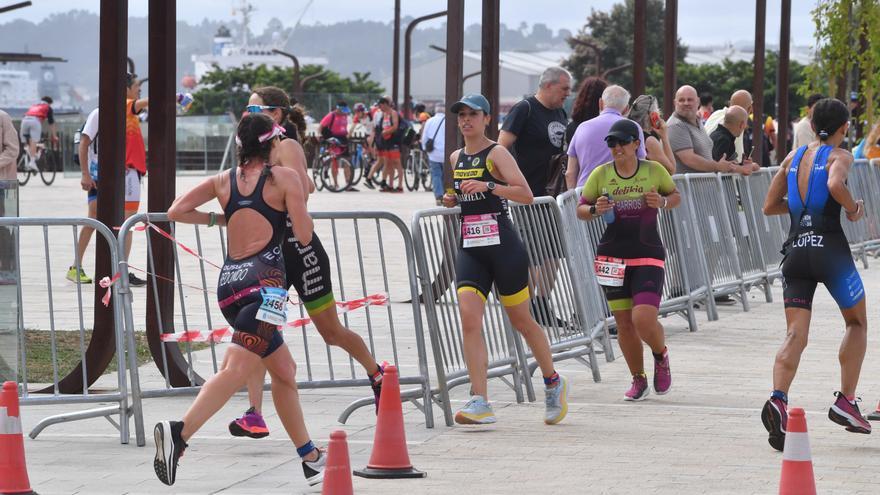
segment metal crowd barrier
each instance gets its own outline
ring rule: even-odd
[[[533,307],[537,320],[546,331],[554,360],[575,359],[590,367],[595,381],[601,380],[593,344],[593,334],[606,326],[590,320],[585,294],[576,288],[572,266],[579,264],[580,260],[569,257],[568,243],[562,235],[561,211],[553,197],[538,197],[532,204],[524,205],[511,203],[510,211],[513,222],[519,230],[530,259],[532,295],[543,297],[548,301],[547,307]],[[530,401],[535,399],[530,380],[524,380]],[[528,362],[528,369],[531,375],[538,366],[536,362]],[[528,359],[534,357],[525,345],[521,345]]]
[[[452,426],[453,420],[449,390],[457,386],[469,383],[468,371],[464,358],[461,323],[458,310],[458,297],[455,281],[455,258],[460,235],[459,208],[435,208],[415,212],[412,221],[412,230],[416,257],[422,290],[421,300],[424,306],[429,335],[431,340],[438,385],[436,392],[438,404],[442,407],[447,426]],[[483,319],[483,332],[488,354],[488,378],[501,378],[514,392],[518,403],[524,401],[522,388],[527,366],[521,351],[522,341],[515,336],[494,290],[488,300]]]
[[[18,242],[26,246],[26,255],[19,256],[16,273],[17,325],[12,330],[17,331],[18,341],[19,376],[8,378],[20,382],[20,401],[22,405],[44,405],[112,403],[113,405],[78,411],[62,413],[44,418],[31,430],[30,437],[35,438],[49,425],[100,417],[104,417],[119,430],[121,443],[126,444],[130,441],[129,419],[134,416],[136,425],[142,430],[143,422],[140,409],[135,405],[136,397],[129,402],[129,386],[126,375],[126,343],[133,349],[133,341],[125,333],[122,318],[123,290],[112,290],[110,303],[113,313],[117,366],[115,373],[107,373],[94,382],[92,391],[87,385],[88,375],[86,329],[93,325],[88,315],[93,309],[92,287],[63,281],[63,276],[69,261],[74,260],[79,233],[77,227],[90,226],[109,243],[112,266],[117,266],[119,258],[114,234],[103,224],[90,218],[42,218],[0,217],[0,228],[11,227]],[[28,353],[35,351],[27,345],[26,334],[32,329],[48,329],[52,381],[35,382],[31,380],[28,365]],[[63,353],[77,355],[81,365],[83,389],[76,393],[62,393],[58,382],[71,370],[62,369],[59,356]],[[72,348],[63,346],[58,340],[63,331],[72,333],[79,338]],[[41,231],[42,249],[39,240],[28,236],[22,237],[22,231],[29,227],[39,227]],[[136,356],[128,353],[128,363],[133,383],[137,377]],[[60,236],[49,235],[60,230],[70,233],[71,249],[61,248],[66,244]],[[75,267],[78,271],[82,267],[77,263]],[[64,256],[63,261],[58,261],[58,256]],[[118,423],[111,417],[118,416]],[[104,290],[98,286],[93,290]]]
[[[877,167],[867,160],[856,160],[851,168],[848,179],[848,187],[855,199],[860,199],[864,200],[865,215],[863,219],[857,222],[850,222],[845,219],[845,215],[843,212],[841,224],[849,242],[854,256],[861,260],[864,268],[868,268],[868,251],[875,251],[880,245],[880,220],[877,215],[880,210],[880,183],[878,183],[878,174]]]
[[[316,231],[329,255],[333,274],[334,293],[338,301],[352,300],[379,293],[387,294],[389,301],[386,307],[370,306],[344,314],[340,318],[343,324],[360,334],[378,361],[386,360],[399,367],[401,384],[417,386],[402,390],[401,398],[411,402],[424,413],[426,427],[433,427],[431,392],[411,237],[405,224],[395,215],[385,212],[314,212]],[[220,270],[210,264],[221,265],[225,256],[225,229],[214,229],[216,233],[204,226],[181,225],[176,228],[172,222],[169,234],[199,256],[193,256],[175,243],[173,247],[175,276],[173,282],[178,305],[174,315],[174,328],[159,328],[160,333],[215,329],[228,326],[216,303],[215,280]],[[297,385],[303,389],[369,386],[369,380],[360,365],[341,349],[327,345],[311,323],[303,327],[286,328],[284,334],[298,367]],[[203,376],[215,374],[222,361],[217,359],[226,344],[201,344],[199,350],[190,342],[162,344],[160,370],[141,369],[140,397],[146,398],[198,393]],[[168,378],[169,352],[170,347],[179,345],[189,381],[187,386],[173,387]],[[167,222],[166,214],[151,213],[133,216],[124,223],[117,239],[121,247],[139,224]],[[133,332],[145,330],[134,323],[145,318],[144,298],[135,299],[128,291],[125,318],[127,327]],[[157,243],[172,242],[155,234],[146,236],[147,264],[143,271],[154,274],[153,252]],[[344,423],[352,412],[361,407],[374,404],[372,392],[368,396],[353,402],[340,413],[339,421]],[[123,260],[119,267],[125,287],[129,271],[136,273],[132,260]],[[307,317],[303,306],[289,308],[289,319]],[[157,294],[155,278],[151,277],[147,289]],[[410,314],[404,310],[400,300],[408,300]],[[413,347],[416,352],[402,352]]]
[[[771,282],[768,276],[763,257],[763,252],[760,237],[755,235],[756,215],[763,215],[762,211],[763,197],[760,204],[756,205],[753,201],[747,188],[748,178],[740,175],[723,174],[718,176],[732,234],[736,244],[735,250],[741,272],[742,280],[747,290],[752,287],[759,286],[763,288],[767,302],[772,302]]]

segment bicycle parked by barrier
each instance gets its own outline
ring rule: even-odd
[[[410,149],[404,165],[404,180],[409,191],[417,191],[421,183],[425,191],[432,191],[432,182],[430,170],[430,166],[428,162],[427,155],[423,150],[417,147],[414,147]]]
[[[35,158],[37,170],[28,169],[28,156],[25,147],[22,145],[17,161],[17,178],[19,185],[24,186],[29,182],[31,175],[39,175],[45,185],[51,185],[55,179],[60,160],[59,155],[59,150],[51,147],[44,139],[37,144],[37,153]]]
[[[312,173],[318,190],[325,189],[331,192],[341,192],[350,188],[354,177],[354,169],[350,160],[345,155],[348,148],[336,138],[329,138],[320,144],[320,147],[312,167]],[[318,182],[322,185],[319,189]]]

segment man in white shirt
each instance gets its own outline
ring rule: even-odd
[[[793,127],[793,140],[792,149],[795,150],[816,140],[817,137],[811,126],[811,120],[813,108],[818,101],[825,97],[820,94],[811,94],[807,101],[807,115],[799,120]]]
[[[445,145],[445,106],[441,104],[435,105],[435,114],[425,122],[421,134],[421,141],[422,149],[426,151],[430,167],[435,202],[437,206],[441,206],[444,193],[443,186],[443,168],[447,159],[444,155]]]
[[[87,192],[88,218],[96,218],[98,158],[98,107],[90,112],[80,133],[80,140],[78,148],[78,154],[81,173],[81,188]],[[92,283],[92,279],[86,275],[82,267],[82,259],[95,229],[89,226],[83,226],[78,239],[75,263],[69,267],[66,278],[72,282],[87,284]]]

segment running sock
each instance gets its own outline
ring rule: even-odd
[[[297,453],[304,461],[306,456],[310,454],[313,451],[317,449],[311,440],[309,440],[306,444],[300,447],[297,447]]]
[[[545,386],[548,388],[552,388],[554,386],[559,385],[560,379],[558,372],[554,372],[550,377],[545,377],[543,378]]]
[[[642,378],[647,379],[647,375],[645,371],[643,370],[633,375],[634,378]]]
[[[786,404],[788,404],[788,398],[786,393],[780,390],[774,390],[771,394],[771,398],[777,398],[781,400]]]
[[[850,402],[851,404],[855,404],[856,397],[854,396],[856,395],[852,395],[850,396],[845,396],[846,400]]]
[[[667,351],[667,347],[664,347],[663,351],[659,354],[651,352],[653,356],[656,361],[662,361]]]

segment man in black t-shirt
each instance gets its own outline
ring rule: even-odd
[[[568,119],[562,107],[571,90],[571,75],[562,67],[552,67],[545,70],[540,79],[537,93],[515,104],[504,120],[499,138],[499,143],[509,149],[513,154],[535,197],[546,195],[547,175],[547,167],[552,156],[563,152],[563,141]]]
[[[535,197],[546,196],[549,162],[554,155],[563,153],[564,134],[569,120],[562,106],[571,91],[571,74],[561,67],[551,67],[542,72],[537,93],[515,104],[504,120],[498,142],[512,152]],[[523,239],[534,238],[546,244],[544,249],[539,250],[543,258],[532,260],[535,267],[532,275],[537,284],[531,307],[534,317],[540,324],[561,329],[569,329],[571,325],[556,316],[549,298],[555,283],[558,261],[563,255],[549,241],[552,237],[545,226],[535,225],[537,231],[530,235],[523,233]]]

